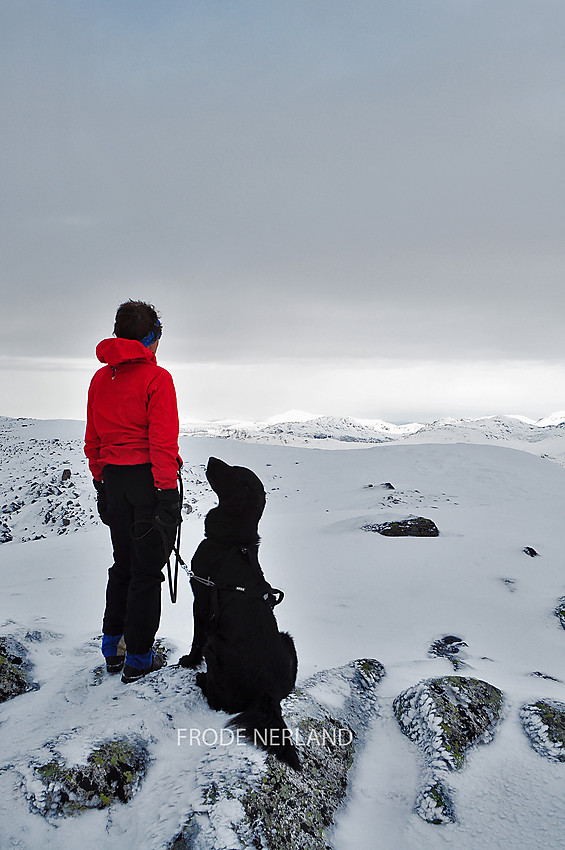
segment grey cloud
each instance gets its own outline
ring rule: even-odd
[[[282,356],[418,356],[493,356],[561,355],[559,316],[563,306],[563,52],[559,35],[565,23],[565,8],[555,2],[328,2],[115,4],[10,2],[1,70],[6,84],[2,218],[4,270],[3,345],[14,354],[80,355],[111,327],[114,307],[128,296],[152,299],[163,312],[171,355],[178,359],[270,360]]]

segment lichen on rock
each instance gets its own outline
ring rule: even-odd
[[[414,810],[422,819],[430,823],[438,825],[457,822],[451,798],[449,793],[442,782],[437,780],[427,784],[419,793],[415,803]]]
[[[459,770],[463,766],[467,750],[476,744],[489,742],[494,736],[494,731],[500,719],[503,705],[503,696],[500,690],[481,680],[458,676],[450,676],[423,681],[400,694],[393,702],[394,713],[403,732],[422,748],[426,765],[426,778],[424,790],[419,794],[416,806],[417,814],[433,823],[453,820],[455,816],[449,794],[443,783],[448,771]],[[435,809],[439,806],[446,816],[437,820]]]
[[[117,801],[125,803],[132,798],[146,772],[150,756],[144,744],[136,740],[119,739],[102,743],[89,754],[84,765],[69,766],[59,756],[44,764],[35,766],[32,779],[27,783],[26,792],[32,811],[51,817],[70,816],[92,808],[102,809]]]
[[[541,756],[553,762],[565,762],[565,704],[551,700],[542,700],[522,706],[520,712],[520,719],[524,730],[534,750]]]
[[[374,659],[361,659],[339,668],[321,672],[305,682],[282,703],[282,710],[300,755],[303,770],[296,772],[270,755],[266,756],[247,744],[239,748],[232,767],[220,773],[216,763],[213,778],[202,790],[202,808],[190,815],[184,828],[169,844],[169,850],[215,850],[222,847],[268,850],[329,850],[329,834],[336,810],[345,798],[349,771],[371,721],[377,710],[377,686],[384,673],[384,667]],[[230,822],[229,837],[225,831],[226,820]],[[220,840],[220,822],[225,826]]]

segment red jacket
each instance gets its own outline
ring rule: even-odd
[[[108,364],[95,373],[89,388],[85,442],[85,451],[93,478],[103,480],[103,468],[105,464],[129,465],[151,463],[155,486],[160,489],[171,489],[177,487],[179,425],[175,390],[171,374],[157,365],[155,354],[136,340],[109,338],[99,343],[95,352],[101,362]]]

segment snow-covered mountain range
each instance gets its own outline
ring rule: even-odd
[[[341,444],[373,445],[404,440],[416,442],[486,442],[491,441],[537,443],[548,441],[565,433],[565,412],[555,413],[536,421],[520,415],[500,415],[471,419],[459,419],[445,418],[424,424],[412,423],[399,425],[376,419],[361,419],[350,417],[316,416],[291,410],[288,414],[274,417],[264,422],[249,422],[230,420],[207,422],[185,420],[182,424],[182,433],[195,436],[209,436],[270,443],[337,448]]]

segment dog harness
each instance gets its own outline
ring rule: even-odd
[[[209,577],[205,578],[198,575],[185,564],[181,559],[179,562],[187,574],[190,580],[193,580],[218,591],[231,591],[244,593],[250,596],[262,597],[268,602],[274,607],[282,602],[284,597],[284,592],[279,589],[273,588],[265,581],[262,587],[260,585],[249,587],[234,585],[222,585],[215,582]],[[246,555],[252,567],[259,567],[258,559],[256,553],[254,558],[248,548],[235,545],[229,548],[228,553],[224,561],[225,562],[229,556],[239,552]],[[269,589],[266,593],[264,590],[266,585]],[[270,597],[274,597],[274,601],[270,603]]]

